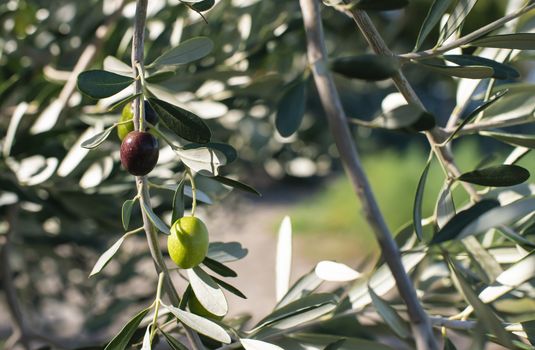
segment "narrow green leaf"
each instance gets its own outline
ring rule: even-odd
[[[354,119],[350,119],[350,122],[359,125],[372,128],[382,128],[390,130],[420,131],[424,131],[434,127],[435,124],[433,116],[416,105],[406,104],[395,108],[380,115],[369,122]]]
[[[357,56],[343,57],[334,59],[331,63],[331,69],[335,72],[345,76],[345,77],[370,81],[378,81],[390,78],[397,73],[400,67],[399,60],[393,56],[384,56],[367,54]],[[373,2],[377,2],[377,0],[372,0]]]
[[[489,78],[494,76],[494,69],[487,66],[475,65],[455,66],[451,66],[434,63],[430,63],[419,61],[417,63],[429,69],[437,72],[443,74],[450,76],[471,79],[482,79]]]
[[[452,140],[455,136],[461,129],[475,118],[482,112],[486,109],[491,106],[508,92],[508,90],[501,90],[493,95],[486,101],[481,104],[472,111],[456,128],[450,135],[445,142],[446,143]]]
[[[442,17],[447,10],[450,6],[453,0],[434,0],[420,29],[414,50],[415,51],[419,50],[426,39],[433,29],[440,21]]]
[[[202,58],[209,54],[213,48],[213,41],[206,37],[195,37],[179,44],[179,46],[173,48],[163,54],[159,57],[151,64],[147,67],[156,67],[170,65],[180,65],[189,63]]]
[[[431,165],[432,155],[430,155],[426,165],[418,183],[413,209],[413,223],[416,235],[421,242],[423,239],[422,216],[423,197],[425,191],[425,187],[429,170]]]
[[[381,11],[394,10],[402,8],[408,6],[408,0],[357,0],[353,4],[355,8],[368,11]]]
[[[529,179],[530,175],[529,171],[517,165],[499,165],[497,166],[487,167],[462,174],[459,178],[460,181],[471,183],[484,186],[503,187],[517,185],[526,181]]]
[[[112,340],[106,347],[105,350],[125,350],[130,340],[131,339],[140,323],[150,310],[150,307],[141,311],[123,327],[123,328]]]
[[[133,78],[117,74],[102,70],[91,70],[80,73],[78,76],[77,85],[79,90],[91,98],[98,99],[109,97],[123,90],[135,81]]]
[[[196,11],[201,12],[207,11],[212,8],[215,4],[215,0],[204,0],[195,3],[191,5],[191,8]]]
[[[292,339],[299,341],[299,343],[308,345],[315,349],[321,349],[327,347],[327,346],[343,339],[345,341],[336,348],[338,350],[392,350],[394,349],[378,342],[374,340],[360,339],[352,337],[345,337],[341,338],[340,336],[332,335],[327,335],[312,333],[298,333],[292,335]]]
[[[233,286],[228,283],[227,283],[222,280],[217,278],[218,277],[211,276],[212,279],[221,287],[233,294],[243,299],[247,299],[247,298],[240,290]]]
[[[201,143],[209,143],[211,136],[210,130],[203,120],[196,115],[184,109],[155,98],[149,98],[148,100],[150,104],[159,116],[162,122],[177,135],[189,141]]]
[[[317,289],[323,282],[317,275],[313,269],[312,271],[304,275],[295,282],[290,288],[284,297],[277,303],[276,309],[280,308],[305,296],[309,295]]]
[[[217,261],[221,263],[230,262],[239,260],[243,258],[247,255],[248,251],[247,249],[242,247],[242,245],[238,242],[225,242],[227,243],[219,242],[210,242],[209,249],[207,255],[208,257]]]
[[[100,132],[86,140],[81,144],[82,147],[88,149],[92,149],[97,147],[105,141],[115,127],[116,126],[113,126],[108,128],[101,132]]]
[[[199,267],[195,267],[187,270],[188,277],[192,290],[202,306],[209,312],[217,316],[223,316],[227,314],[228,310],[228,305],[225,297],[222,291],[214,280],[205,272]]]
[[[373,305],[379,314],[390,328],[401,338],[406,339],[410,337],[411,333],[407,324],[398,314],[396,310],[374,292],[372,288],[368,287],[369,292],[372,300]]]
[[[475,220],[485,213],[497,207],[500,205],[498,201],[489,199],[485,199],[458,213],[450,220],[446,224],[441,230],[436,233],[431,242],[431,244],[440,243],[451,240],[457,237],[464,228],[468,226]]]
[[[203,261],[202,263],[208,268],[219,275],[223,277],[237,277],[237,273],[233,270],[225,265],[215,260],[208,257],[206,257]]]
[[[151,332],[152,324],[149,324],[146,329],[143,339],[141,350],[150,350],[152,349],[151,338],[150,336]]]
[[[250,186],[239,181],[218,175],[218,176],[213,177],[213,179],[225,185],[247,192],[254,194],[261,197],[262,195],[257,190]]]
[[[325,350],[338,350],[343,346],[346,341],[346,339],[341,339],[327,345],[324,349]]]
[[[444,55],[443,58],[453,63],[457,64],[461,66],[468,66],[473,65],[486,66],[491,67],[494,71],[493,77],[496,79],[515,79],[520,77],[519,72],[513,67],[509,65],[486,58],[477,56],[469,55]]]
[[[101,255],[95,264],[89,276],[90,277],[95,275],[99,273],[108,263],[117,252],[124,241],[126,237],[124,236],[123,236],[118,240],[107,250]]]
[[[347,282],[355,280],[361,277],[363,275],[355,270],[344,264],[331,261],[320,261],[316,266],[314,270],[316,276],[325,281],[336,282]]]
[[[375,293],[380,296],[383,296],[396,286],[396,282],[389,268],[386,264],[382,264],[371,277],[368,281],[364,279],[358,279],[349,289],[348,294],[353,310],[360,310],[372,302],[371,297],[368,292],[368,286],[374,289]],[[403,255],[401,259],[404,269],[409,273],[423,260],[427,253],[419,252],[411,252]]]
[[[183,149],[187,150],[200,148],[205,147],[216,150],[224,154],[226,158],[226,163],[229,164],[233,162],[237,159],[238,155],[236,149],[230,145],[225,143],[209,142],[208,143],[202,144],[191,143],[183,146]]]
[[[504,206],[494,208],[486,212],[468,225],[459,234],[459,238],[463,238],[470,235],[474,235],[502,225],[507,225],[533,212],[535,207],[535,198],[531,197],[528,197]]]
[[[507,332],[501,322],[491,308],[480,300],[468,282],[458,270],[454,261],[447,256],[448,264],[452,272],[452,279],[457,288],[464,296],[468,302],[473,307],[478,318],[489,332],[497,337],[501,343],[511,349],[514,348],[510,335]]]
[[[173,350],[188,350],[188,348],[173,337],[161,329],[159,329],[159,330],[164,336],[168,344],[171,348]]]
[[[172,223],[173,223],[180,218],[184,216],[185,205],[184,200],[184,187],[186,180],[185,176],[179,183],[174,193],[173,199],[172,212]]]
[[[458,30],[460,29],[464,22],[466,17],[475,5],[478,0],[459,0],[456,6],[451,14],[448,19],[445,25],[441,28],[440,33],[439,44],[441,44],[445,41],[451,36]]]
[[[450,183],[446,182],[440,192],[435,208],[435,213],[437,225],[439,228],[443,228],[450,219],[454,216],[456,212],[452,194],[450,190]]]
[[[291,221],[289,216],[285,216],[279,228],[276,255],[275,269],[276,295],[276,300],[279,301],[287,292],[289,288],[292,260],[292,230]]]
[[[216,149],[208,147],[197,147],[199,148],[183,149],[176,150],[176,152],[179,156],[182,162],[189,168],[195,172],[205,176],[213,177],[218,175],[220,167],[228,163],[224,154]]]
[[[154,213],[152,209],[148,204],[143,201],[140,201],[141,206],[145,213],[146,213],[150,220],[157,229],[161,232],[167,235],[170,235],[170,230],[168,226]]]
[[[122,207],[122,211],[121,215],[123,227],[127,231],[129,226],[131,216],[132,208],[133,210],[133,206],[135,203],[135,199],[130,199],[132,200],[127,200],[123,203]]]
[[[272,324],[277,323],[277,328],[282,329],[297,324],[314,319],[331,311],[335,308],[338,302],[336,295],[327,293],[323,293],[319,294],[314,294],[301,298],[276,310],[264,318],[255,326],[255,330]],[[292,318],[289,322],[282,325],[279,323],[287,319]],[[295,317],[293,316],[299,316],[301,315],[305,318]]]
[[[483,47],[500,48],[523,50],[535,50],[535,33],[517,33],[513,34],[505,34],[501,35],[489,36],[476,40],[470,43],[471,46]]]
[[[231,342],[231,338],[223,328],[216,323],[203,317],[184,311],[172,306],[164,305],[179,321],[200,333],[205,335],[213,339],[227,344]]]
[[[519,134],[505,133],[501,132],[487,131],[480,131],[479,134],[485,136],[491,137],[508,144],[515,146],[519,146],[528,148],[535,149],[535,135]]]
[[[142,93],[138,93],[127,97],[121,100],[110,107],[108,109],[109,112],[112,112],[116,110],[121,109],[127,104],[134,100],[142,95]]]
[[[275,119],[275,125],[279,133],[284,137],[288,137],[296,132],[301,124],[305,112],[306,100],[306,86],[307,81],[300,78],[287,87],[278,103],[277,112]]]
[[[240,339],[240,341],[245,350],[285,350],[280,347],[263,341],[252,339]]]

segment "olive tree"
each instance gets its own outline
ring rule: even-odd
[[[477,1],[434,1],[429,7],[411,53],[393,53],[370,15],[407,6],[406,0],[299,1],[300,15],[277,17],[253,46],[241,50],[239,41],[214,53],[214,43],[230,33],[196,29],[177,45],[153,50],[150,41],[173,40],[183,28],[179,16],[189,13],[210,22],[211,15],[225,17],[225,10],[270,5],[242,4],[206,0],[167,4],[153,10],[176,20],[172,33],[147,22],[148,0],[137,0],[135,4],[118,2],[97,29],[95,41],[85,48],[58,97],[44,110],[23,136],[15,134],[31,105],[20,102],[14,110],[3,144],[2,187],[12,194],[2,199],[6,222],[2,252],[2,282],[16,332],[6,345],[22,344],[28,349],[35,340],[59,347],[58,341],[30,328],[20,307],[11,276],[10,241],[19,228],[22,213],[39,212],[49,233],[58,232],[58,221],[67,223],[61,231],[76,231],[80,225],[58,218],[74,214],[81,219],[90,246],[90,234],[102,228],[124,229],[125,233],[99,256],[89,275],[104,273],[107,264],[119,255],[123,242],[142,232],[158,277],[141,301],[142,307],[107,344],[96,348],[119,349],[134,347],[149,349],[163,342],[173,349],[322,349],[457,348],[451,339],[460,334],[470,335],[469,348],[483,348],[488,341],[510,348],[531,349],[533,344],[532,288],[534,188],[528,184],[529,170],[517,164],[535,147],[533,135],[504,129],[533,122],[533,87],[522,80],[529,49],[534,49],[533,1],[509,1],[505,15],[466,34],[462,27]],[[296,26],[305,29],[295,36],[306,40],[306,50],[291,49],[292,64],[276,55],[270,67],[286,66],[290,78],[278,76],[261,81],[227,86],[231,98],[218,106],[228,112],[228,105],[250,104],[239,100],[240,89],[284,89],[273,104],[274,126],[282,137],[298,137],[306,112],[307,93],[318,95],[341,162],[363,207],[363,214],[374,232],[382,253],[373,271],[367,274],[333,261],[322,261],[311,271],[289,285],[291,225],[287,218],[281,224],[277,257],[277,303],[273,311],[252,327],[243,319],[227,319],[228,305],[223,290],[244,298],[242,292],[220,278],[238,275],[226,264],[246,257],[247,250],[237,242],[211,242],[208,228],[195,215],[198,201],[211,202],[210,196],[197,186],[202,181],[257,194],[253,188],[226,175],[224,167],[240,157],[232,145],[221,140],[195,108],[185,88],[198,89],[206,78],[225,80],[239,77],[246,71],[261,68],[246,66],[269,56],[264,50]],[[386,224],[359,158],[354,128],[369,128],[426,137],[430,154],[413,199],[400,198],[400,202],[413,206],[413,221],[393,233]],[[457,89],[456,104],[443,127],[403,73],[413,68],[453,77]],[[398,91],[387,96],[379,113],[371,120],[347,116],[338,86],[365,86],[362,82],[391,81]],[[468,135],[491,139],[511,147],[508,156],[476,164],[466,173],[456,166],[454,142]],[[355,39],[362,35],[370,49],[334,57],[328,47],[321,17],[350,18],[355,24]],[[103,69],[86,69],[112,25],[131,27],[131,46],[119,41],[118,48],[130,47],[130,58],[107,56],[102,59]],[[422,204],[431,163],[439,163],[445,179],[432,217],[422,217]],[[34,155],[15,140],[20,137],[36,145],[55,136],[78,139],[59,164],[54,149]],[[54,128],[61,110],[83,103],[85,131],[76,138],[80,126],[67,124],[63,130]],[[92,164],[80,177],[80,186],[91,190],[69,202],[61,187],[72,188],[78,179],[68,177],[83,161]],[[162,172],[157,166],[161,144],[169,146],[175,159]],[[187,283],[185,290],[178,290],[170,275],[177,272]],[[119,19],[125,6],[133,6],[132,23]],[[169,216],[150,199],[155,191],[168,210]],[[105,182],[120,157],[116,183]],[[466,191],[470,200],[461,202],[453,196],[454,191]],[[108,207],[121,206],[121,217],[102,208],[105,200]],[[227,60],[228,71],[214,69],[217,59]],[[255,20],[254,12],[243,14],[245,24]],[[115,193],[132,194],[121,205]],[[72,100],[75,86],[86,97]],[[117,127],[121,146],[110,140]],[[88,186],[97,172],[100,177],[95,186]],[[67,179],[50,181],[54,172]],[[119,121],[113,111],[123,111]]]

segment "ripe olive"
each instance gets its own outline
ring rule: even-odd
[[[149,103],[145,99],[144,104],[145,116],[145,120],[152,125],[156,125],[159,121],[159,117]],[[134,130],[134,125],[133,121],[128,123],[117,125],[117,130],[118,136],[121,141],[124,139],[127,134]],[[124,122],[134,118],[134,116],[132,104],[126,104],[123,109],[121,115],[120,122]]]
[[[209,238],[208,231],[204,223],[198,218],[191,216],[186,216],[175,221],[171,228],[171,233],[168,237],[167,245],[170,257],[180,268],[187,269],[197,266],[203,261],[207,253],[209,244]]]
[[[155,166],[158,160],[159,152],[158,141],[153,135],[147,132],[131,131],[124,139],[121,145],[120,156],[122,165],[130,174],[137,176],[143,176],[149,173]]]

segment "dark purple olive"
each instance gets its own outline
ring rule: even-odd
[[[153,135],[147,132],[133,131],[128,133],[122,142],[120,151],[120,155],[122,166],[131,174],[137,176],[143,176],[149,173],[154,168],[158,161],[159,153],[158,141]]]
[[[155,125],[159,122],[159,118],[157,114],[148,102],[146,99],[144,102],[145,116],[145,120],[150,123],[150,124]]]

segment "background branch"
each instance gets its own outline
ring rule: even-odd
[[[395,279],[398,290],[407,307],[418,349],[438,349],[428,317],[420,304],[413,286],[403,266],[399,250],[392,236],[380,211],[366,175],[363,169],[357,152],[354,146],[344,110],[334,83],[327,67],[327,56],[318,0],[300,0],[307,40],[308,57],[318,92],[343,164],[347,174],[356,192],[362,203],[365,216],[373,230],[381,248],[383,256]]]

